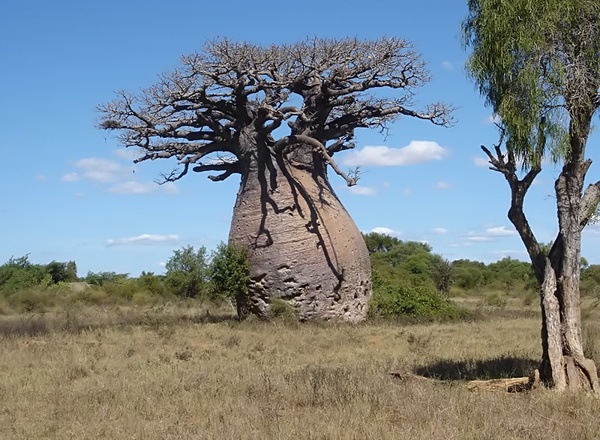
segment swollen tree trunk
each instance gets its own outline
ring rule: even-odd
[[[334,319],[356,322],[365,318],[371,291],[371,273],[369,255],[361,233],[335,194],[328,180],[325,163],[309,146],[296,149],[293,154],[272,156],[266,148],[259,148],[248,160],[235,205],[229,239],[231,243],[246,249],[250,263],[251,277],[248,296],[241,299],[249,312],[262,316],[268,315],[272,299],[280,298],[295,308],[301,320]]]

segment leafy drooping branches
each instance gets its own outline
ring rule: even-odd
[[[316,38],[293,44],[266,47],[220,39],[209,42],[201,52],[183,57],[181,66],[169,73],[161,75],[158,82],[137,95],[120,92],[115,101],[99,106],[101,128],[119,131],[122,145],[141,148],[141,155],[135,162],[175,157],[182,169],[163,176],[166,182],[182,178],[191,169],[196,172],[219,171],[211,180],[222,180],[235,173],[242,173],[256,156],[259,149],[266,149],[271,155],[286,154],[301,145],[310,146],[352,186],[357,180],[340,171],[331,157],[336,153],[353,147],[356,128],[385,128],[389,122],[402,115],[428,120],[437,125],[450,124],[450,108],[442,103],[431,104],[421,111],[412,108],[414,91],[430,79],[420,57],[406,41],[396,38],[384,38],[373,41],[320,39]]]

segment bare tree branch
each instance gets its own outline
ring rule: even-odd
[[[293,136],[288,136],[281,139],[273,146],[273,150],[276,154],[282,152],[286,146],[301,144],[307,144],[314,148],[322,157],[327,164],[330,165],[335,172],[344,179],[349,187],[356,185],[359,177],[358,172],[354,172],[352,176],[348,175],[341,170],[333,159],[329,154],[326,147],[320,142],[312,137],[301,135],[291,135]]]

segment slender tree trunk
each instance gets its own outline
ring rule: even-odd
[[[598,392],[598,376],[594,361],[585,357],[583,348],[581,326],[580,284],[581,214],[580,206],[582,197],[583,179],[585,175],[585,167],[574,161],[566,164],[555,184],[560,234],[558,246],[553,246],[551,258],[546,260],[546,274],[542,288],[542,314],[544,319],[543,332],[547,338],[547,343],[543,344],[543,359],[540,374],[542,382],[553,383],[558,390],[586,388]],[[560,341],[560,347],[555,346]]]
[[[301,320],[322,319],[338,319],[355,322],[365,318],[371,291],[371,275],[369,255],[362,235],[335,194],[327,178],[326,165],[310,147],[297,148],[291,156],[274,158],[265,147],[249,158],[247,170],[242,179],[235,206],[229,241],[247,249],[250,261],[251,281],[246,304],[250,311],[261,316],[267,315],[273,298],[283,299],[295,308]]]

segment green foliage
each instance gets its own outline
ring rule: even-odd
[[[119,282],[128,278],[128,274],[120,274],[113,272],[98,272],[96,273],[89,271],[84,280],[87,283],[91,285],[102,286],[109,283]]]
[[[62,282],[73,282],[77,281],[76,268],[76,263],[72,261],[67,262],[69,263],[53,261],[46,266],[46,271],[51,277],[54,284]]]
[[[192,246],[187,246],[174,251],[174,255],[166,262],[166,272],[165,283],[175,295],[190,298],[200,297],[207,293],[208,279],[208,273],[207,252],[205,246],[201,246],[196,252]]]
[[[47,273],[44,266],[33,264],[29,261],[28,255],[22,257],[16,258],[11,257],[4,265],[0,266],[0,290],[7,294],[13,293],[25,289],[32,288],[41,284],[48,284]]]
[[[480,262],[463,259],[464,260],[457,260],[452,263],[454,272],[454,281],[456,286],[467,291],[479,289],[485,285],[488,284],[492,277],[491,271],[487,268],[485,264]]]
[[[269,316],[272,318],[280,318],[284,320],[284,321],[297,322],[298,318],[298,314],[294,307],[284,300],[279,298],[273,298],[270,303],[269,308]]]
[[[432,276],[434,283],[439,292],[445,295],[449,294],[452,285],[454,281],[454,269],[451,262],[449,260],[445,259],[438,255],[435,255],[434,258]]]
[[[237,299],[238,307],[247,293],[250,274],[250,268],[246,253],[244,250],[231,245],[220,243],[215,252],[213,252],[209,271],[211,282],[211,290],[213,297],[218,298]]]
[[[429,286],[423,285],[418,286],[403,285],[387,282],[376,285],[370,303],[370,313],[375,316],[390,317],[397,317],[406,316],[416,318],[431,318],[454,319],[461,317],[461,311],[449,300],[441,296],[439,292]]]
[[[570,110],[575,106],[582,108],[595,103],[600,75],[600,29],[598,22],[600,3],[596,0],[546,0],[542,1],[520,0],[469,0],[469,14],[463,25],[465,44],[473,49],[468,62],[468,70],[493,109],[499,116],[507,137],[507,147],[528,165],[538,165],[544,150],[548,144],[555,159],[565,156],[569,146],[569,134],[586,127],[569,126]]]

